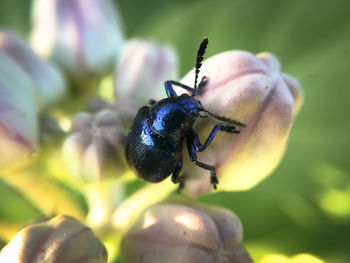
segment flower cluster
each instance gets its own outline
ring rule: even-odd
[[[130,172],[124,158],[124,144],[128,130],[137,110],[151,99],[158,100],[166,96],[163,85],[165,80],[178,79],[178,55],[172,46],[138,38],[126,40],[123,33],[121,18],[117,7],[109,0],[34,0],[33,27],[30,39],[31,47],[18,36],[10,32],[0,32],[0,172],[4,174],[30,168],[29,159],[35,164],[47,156],[36,157],[41,145],[40,136],[43,129],[38,120],[43,112],[55,115],[59,128],[68,132],[59,154],[62,158],[65,174],[60,174],[60,179],[67,177],[87,200],[89,211],[83,224],[70,216],[59,215],[45,222],[32,224],[20,231],[1,251],[0,262],[107,262],[107,249],[113,261],[119,251],[124,262],[224,262],[246,263],[254,261],[242,246],[243,232],[241,222],[235,214],[223,208],[175,202],[157,202],[165,198],[175,189],[169,180],[166,186],[144,186],[127,196],[126,185],[137,177],[129,177]],[[238,136],[220,133],[207,150],[197,155],[200,161],[215,165],[219,181],[218,191],[246,190],[254,186],[270,174],[278,164],[284,154],[293,120],[301,107],[303,96],[301,87],[297,80],[281,71],[280,61],[273,55],[268,53],[253,54],[245,51],[226,51],[203,61],[200,74],[208,78],[208,83],[197,97],[210,112],[231,118],[245,124]],[[194,198],[208,193],[211,189],[209,173],[185,160],[183,171],[185,178],[183,193]],[[215,123],[211,118],[197,119],[194,128],[201,138],[206,138]],[[180,82],[192,87],[195,74],[193,69]],[[93,94],[87,99],[83,94],[88,82],[93,86]],[[84,224],[95,227],[99,239]],[[81,113],[83,105],[88,105],[86,111]],[[176,88],[178,94],[185,92]],[[61,104],[52,105],[61,99]],[[121,242],[120,251],[117,243]]]

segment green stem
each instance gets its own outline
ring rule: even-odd
[[[56,184],[47,176],[43,176],[30,169],[25,169],[27,170],[15,173],[4,174],[2,177],[6,183],[10,185],[16,189],[46,215],[49,217],[55,214],[65,214],[70,215],[80,220],[82,220],[85,216],[82,208],[77,201],[64,190],[60,185]]]

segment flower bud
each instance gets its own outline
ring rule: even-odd
[[[0,32],[0,171],[16,168],[30,161],[35,154],[37,149],[38,129],[37,124],[39,111],[45,106],[57,99],[63,92],[65,87],[64,82],[59,72],[51,65],[41,60],[20,38],[9,32]]]
[[[79,262],[92,263],[103,263],[107,262],[107,253],[105,248],[99,240],[94,235],[91,229],[82,224],[74,218],[67,216],[58,216],[48,221],[31,225],[21,230],[0,253],[0,263],[44,263],[48,262],[71,263]]]
[[[241,245],[243,235],[241,223],[237,216],[228,210],[222,208],[214,207],[188,206],[188,205],[169,203],[161,203],[150,207],[143,214],[128,233],[124,237],[122,241],[122,257],[124,263],[152,262],[153,263],[164,262],[171,263],[175,262],[200,263],[224,262],[249,263],[253,262],[250,256]]]
[[[245,127],[236,127],[242,132],[235,135],[219,131],[210,146],[202,153],[198,153],[198,160],[202,162],[215,165],[219,181],[218,190],[242,190],[251,188],[272,172],[279,162],[284,154],[290,129],[295,115],[301,107],[302,97],[302,91],[298,82],[292,77],[281,72],[280,64],[277,58],[267,53],[261,53],[256,56],[248,52],[242,51],[228,51],[210,58],[203,63],[200,75],[208,77],[208,84],[197,97],[206,109],[217,114],[231,118],[245,124]],[[198,196],[211,189],[209,173],[191,163],[190,167],[186,164],[187,178],[185,185],[185,192],[191,196]],[[199,132],[202,142],[208,136],[214,124],[220,122],[211,117],[201,119],[196,122],[195,130]],[[194,71],[192,71],[181,81],[188,85],[193,85]]]
[[[125,135],[117,115],[114,111],[107,110],[103,110],[93,114],[85,113],[79,113],[73,117],[71,133],[64,143],[63,148],[63,154],[68,167],[73,175],[82,180],[92,182],[101,181],[106,175],[110,164],[121,169],[122,163],[117,164],[124,159],[119,155],[124,153],[122,143]]]
[[[27,73],[14,61],[0,50],[0,172],[21,166],[31,160],[37,149],[38,127],[37,128],[38,97],[38,93],[33,81]]]
[[[122,34],[120,17],[115,6],[108,0],[53,0],[49,1],[45,0],[34,0],[33,17],[34,27],[31,38],[34,49],[40,54],[46,57],[50,57],[67,71],[75,76],[86,76],[92,74],[99,74],[112,69],[119,49],[122,43]]]
[[[38,102],[40,108],[49,104],[60,98],[65,91],[66,86],[63,77],[57,69],[51,64],[43,60],[36,55],[24,41],[14,34],[7,32],[0,32],[0,49],[16,63],[30,76],[39,92],[38,93],[40,98]]]
[[[155,99],[155,100],[163,98],[165,93],[164,84],[165,81],[171,79],[176,79],[177,75],[177,55],[175,51],[172,47],[164,45],[160,45],[156,43],[139,39],[135,39],[126,43],[123,48],[118,63],[118,69],[115,75],[115,89],[116,97],[122,100],[128,99],[131,100],[138,101],[140,106],[147,103],[149,99]]]

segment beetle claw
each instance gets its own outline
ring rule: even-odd
[[[210,183],[214,186],[212,187],[216,190],[217,189],[218,179],[216,175],[215,171],[211,171],[210,174],[211,172],[210,179]]]
[[[183,190],[184,186],[185,177],[184,176],[180,176],[178,179],[178,181],[179,185],[177,189],[177,193],[179,193]]]

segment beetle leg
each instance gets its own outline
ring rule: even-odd
[[[173,85],[178,86],[186,90],[191,92],[192,94],[194,91],[194,89],[186,85],[176,81],[170,80],[169,80],[164,83],[166,91],[168,97],[173,97],[178,95],[176,93],[172,86]]]
[[[204,145],[201,144],[197,133],[192,130],[190,133],[190,135],[193,139],[193,143],[197,151],[201,152],[205,150],[209,145],[212,141],[219,130],[231,133],[235,133],[237,134],[241,132],[238,130],[236,130],[236,127],[231,125],[228,125],[216,124],[212,129],[205,142]]]
[[[174,184],[179,183],[180,179],[179,181],[180,177],[179,179],[179,174],[182,168],[182,158],[177,164],[177,165],[172,175],[171,180]]]
[[[182,168],[182,158],[178,163],[172,175],[171,180],[174,184],[180,183],[179,184],[179,186],[177,192],[180,192],[182,188],[183,190],[184,184],[184,176],[179,176],[180,172]]]
[[[177,95],[175,91],[172,86],[172,81],[166,81],[164,84],[166,92],[168,98],[177,96]]]
[[[218,184],[218,179],[216,175],[215,168],[216,167],[197,161],[197,159],[196,150],[192,139],[190,135],[189,138],[186,139],[187,143],[187,146],[190,159],[193,163],[202,168],[210,171],[210,182],[213,186],[214,189],[217,189],[216,185]]]
[[[192,96],[194,96],[201,92],[202,88],[207,84],[208,80],[208,78],[204,76],[203,76],[201,80],[196,89],[190,87],[177,81],[169,80],[164,83],[166,91],[168,97],[173,97],[178,95],[176,93],[172,86],[173,85],[180,87],[192,93]]]

